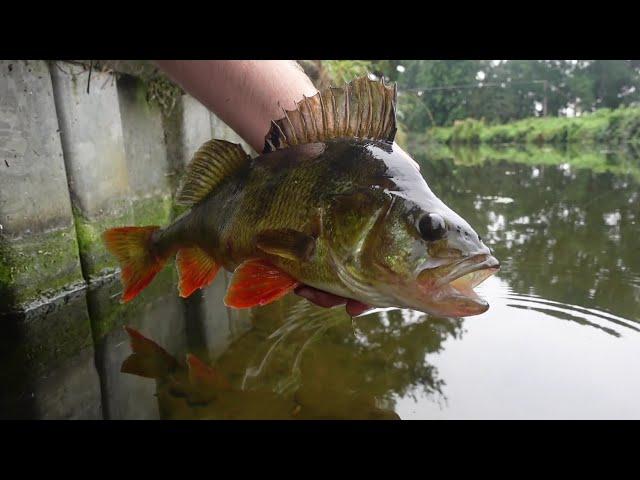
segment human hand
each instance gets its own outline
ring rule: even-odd
[[[372,307],[355,300],[349,299],[313,288],[306,285],[302,285],[294,290],[295,293],[300,296],[307,299],[318,306],[329,308],[339,305],[346,304],[346,310],[349,315],[353,317],[358,316],[372,308]]]

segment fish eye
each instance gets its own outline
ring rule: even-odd
[[[446,232],[446,225],[442,216],[436,213],[430,213],[422,216],[419,221],[418,226],[419,231],[423,239],[427,241],[435,241],[444,237]]]

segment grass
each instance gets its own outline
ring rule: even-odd
[[[413,143],[410,148],[411,152],[416,154],[416,158],[419,162],[421,154],[432,160],[452,159],[456,165],[470,166],[491,163],[507,162],[530,165],[535,168],[544,165],[560,165],[565,164],[577,169],[588,169],[596,173],[610,173],[617,176],[630,176],[635,182],[640,182],[640,163],[638,159],[639,152],[629,144],[625,147],[610,149],[602,145],[588,147],[577,145],[554,146],[550,145],[540,147],[533,145],[494,145],[482,144],[473,146],[430,142],[428,143]]]
[[[481,120],[469,119],[457,122],[451,127],[436,127],[429,130],[426,135],[428,140],[449,144],[535,144],[539,145],[596,144],[621,145],[627,143],[640,143],[640,107],[625,107],[614,110],[600,109],[595,112],[572,118],[560,117],[533,117],[505,124],[490,125]]]

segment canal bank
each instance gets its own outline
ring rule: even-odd
[[[0,418],[134,418],[137,406],[119,402],[129,396],[118,375],[121,358],[128,354],[128,345],[122,341],[122,324],[136,325],[136,319],[159,317],[146,330],[162,339],[172,332],[169,344],[176,350],[226,337],[206,333],[207,317],[222,316],[220,322],[228,329],[226,309],[205,309],[206,292],[186,301],[177,297],[173,268],[168,266],[148,294],[132,306],[119,304],[118,266],[104,248],[99,235],[108,227],[126,225],[165,224],[173,217],[172,197],[184,167],[201,144],[213,137],[247,145],[222,121],[144,62],[59,62],[0,60],[0,380],[4,386],[0,398]],[[78,382],[83,385],[83,396],[65,394]],[[224,274],[209,289],[224,289]]]

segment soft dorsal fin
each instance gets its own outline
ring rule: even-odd
[[[329,139],[348,137],[389,141],[393,142],[396,131],[396,109],[397,89],[395,84],[391,86],[385,85],[384,80],[377,81],[365,76],[356,79],[340,88],[331,87],[311,97],[303,97],[294,110],[284,111],[285,117],[272,122],[271,128],[265,138],[264,153],[286,148],[293,145],[318,142]]]
[[[202,200],[221,183],[221,181],[241,168],[250,160],[250,156],[246,154],[240,145],[222,140],[212,139],[203,144],[194,155],[192,160],[187,168],[182,185],[176,197],[176,204],[186,206],[193,206]]]

